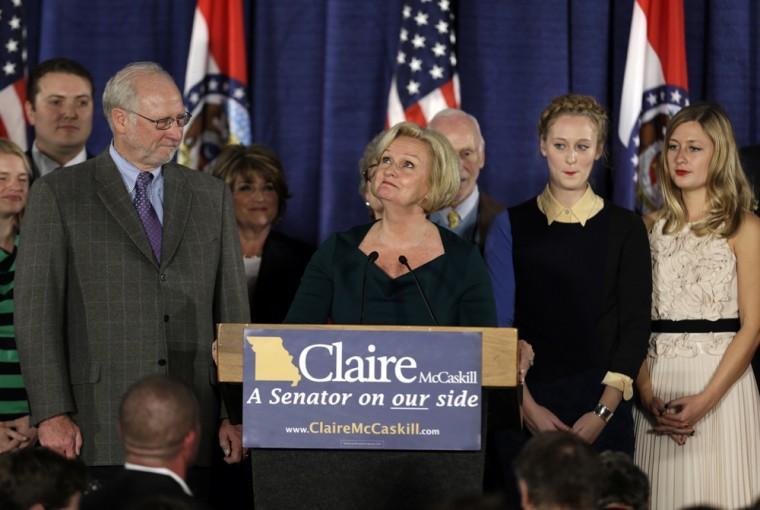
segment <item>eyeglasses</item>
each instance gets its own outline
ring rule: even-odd
[[[187,125],[191,118],[191,114],[186,111],[182,114],[175,117],[168,117],[155,120],[145,116],[135,111],[124,108],[124,110],[137,115],[146,120],[153,123],[158,130],[167,130],[173,127],[175,122],[180,127]]]

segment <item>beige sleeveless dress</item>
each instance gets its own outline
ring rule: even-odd
[[[730,509],[749,505],[760,496],[760,398],[754,376],[750,366],[718,403],[695,427],[695,434],[681,447],[668,437],[650,434],[652,425],[643,413],[635,411],[635,462],[649,475],[651,483],[651,509],[677,509],[688,505],[707,504]],[[677,235],[662,235],[663,221],[659,220],[650,233],[653,281],[652,318],[668,320],[738,318],[736,259],[726,240],[712,236],[699,237],[691,233],[688,226]],[[735,333],[652,333],[647,361],[655,395],[666,402],[679,397],[696,394],[706,386]]]

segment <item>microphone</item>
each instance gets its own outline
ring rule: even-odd
[[[366,293],[367,274],[369,265],[374,263],[379,257],[379,253],[376,251],[372,251],[367,257],[367,261],[364,270],[362,285],[361,302],[360,315],[359,324],[363,324],[364,322],[365,297]]]
[[[412,276],[415,282],[416,286],[423,301],[431,318],[436,326],[439,326],[439,323],[432,310],[424,292],[416,275],[414,271],[409,264],[407,259],[404,255],[400,255],[398,259],[400,263],[408,269]]]

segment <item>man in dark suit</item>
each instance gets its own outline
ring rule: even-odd
[[[119,408],[119,431],[126,454],[124,469],[112,480],[83,499],[82,509],[111,509],[132,508],[162,498],[168,498],[182,503],[189,508],[201,508],[200,504],[193,499],[193,495],[185,480],[187,471],[196,459],[200,437],[199,406],[198,401],[189,388],[177,379],[162,375],[149,375],[128,388]]]
[[[103,95],[104,112],[113,133],[113,143],[102,154],[77,166],[53,172],[34,182],[23,222],[16,277],[16,332],[22,371],[28,392],[33,423],[38,424],[40,443],[69,457],[80,455],[88,466],[118,466],[125,460],[116,430],[118,401],[132,383],[149,374],[171,374],[191,386],[201,402],[201,439],[198,464],[209,466],[213,450],[223,444],[230,462],[241,457],[240,430],[223,419],[217,437],[219,406],[213,382],[211,351],[216,322],[248,322],[249,314],[242,259],[230,194],[225,184],[211,176],[171,163],[189,118],[178,89],[171,77],[157,63],[130,63],[109,80]]]
[[[445,136],[460,157],[460,188],[453,205],[433,213],[430,217],[432,221],[456,233],[462,237],[478,244],[482,254],[487,234],[494,217],[505,208],[504,206],[478,188],[477,181],[485,162],[485,143],[476,118],[461,110],[447,109],[440,112],[431,119],[429,127]]]
[[[35,129],[35,141],[27,153],[32,165],[32,178],[35,179],[47,174],[59,167],[72,166],[83,162],[90,157],[86,150],[85,145],[92,131],[94,86],[92,76],[86,68],[74,60],[59,57],[44,61],[32,69],[28,78],[25,111],[30,123]]]

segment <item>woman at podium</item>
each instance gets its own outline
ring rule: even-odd
[[[366,177],[372,194],[382,202],[383,214],[380,220],[332,236],[318,249],[306,269],[301,284],[286,319],[286,323],[459,326],[496,326],[496,314],[488,272],[477,247],[429,221],[426,214],[449,205],[459,188],[459,163],[457,155],[446,139],[433,131],[403,122],[386,131],[378,142],[378,162]],[[257,450],[253,453],[255,501],[271,508],[325,508],[336,509],[423,508],[432,503],[481,491],[484,459],[482,450],[468,452],[359,450]]]
[[[428,220],[426,215],[451,203],[459,185],[458,157],[446,139],[434,132],[410,123],[400,123],[387,131],[378,142],[379,161],[367,177],[371,193],[383,204],[383,219],[331,236],[318,250],[307,267],[300,286],[286,319],[288,323],[337,324],[485,326],[495,325],[495,312],[489,276],[476,247]]]

